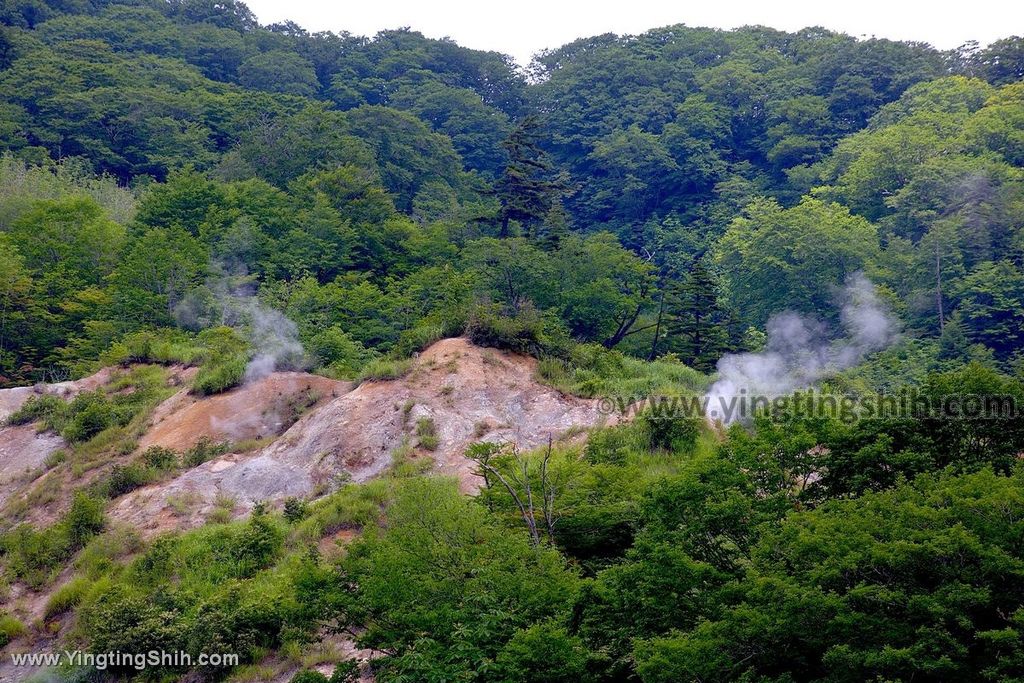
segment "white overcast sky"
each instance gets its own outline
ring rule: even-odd
[[[757,23],[788,31],[816,25],[858,36],[924,41],[944,50],[974,39],[984,45],[996,39],[1024,33],[1024,0],[924,1],[878,0],[678,0],[674,2],[643,0],[590,1],[526,0],[487,1],[417,0],[245,0],[263,25],[289,19],[312,31],[327,30],[370,36],[383,29],[408,26],[432,38],[449,37],[466,47],[504,52],[525,65],[535,51],[560,46],[577,38],[607,33],[632,34],[671,24],[728,28]]]

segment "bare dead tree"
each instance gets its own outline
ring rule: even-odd
[[[549,541],[554,542],[554,532],[557,519],[554,504],[556,493],[556,486],[549,476],[549,464],[552,454],[552,438],[550,434],[549,435],[547,447],[542,460],[541,469],[541,483],[543,498],[542,512],[546,524]]]
[[[540,491],[535,496],[535,486],[530,477],[530,460],[513,444],[502,445],[485,443],[475,444],[468,449],[466,455],[479,466],[479,473],[484,479],[485,485],[489,490],[495,481],[501,484],[514,502],[529,532],[531,542],[536,548],[541,542],[541,531],[538,525],[538,498],[540,507],[539,516],[544,521],[544,532],[550,542],[554,542],[554,533],[558,518],[555,509],[555,500],[560,487],[551,474],[550,464],[553,452],[553,439],[549,436],[548,444],[540,463],[539,481]],[[496,457],[506,453],[511,456],[509,466],[502,471],[493,462]]]

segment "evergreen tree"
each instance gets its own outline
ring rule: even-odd
[[[971,344],[968,338],[959,312],[955,312],[945,323],[939,339],[939,345],[938,358],[945,361],[962,360],[968,357]]]
[[[728,317],[719,300],[717,283],[713,275],[703,262],[697,260],[682,278],[673,278],[669,280],[665,294],[665,320],[663,324],[668,334],[669,348],[680,356],[685,364],[698,369],[711,370],[716,362],[729,348]]]
[[[517,220],[529,229],[546,218],[557,205],[567,188],[564,179],[559,176],[553,177],[553,165],[538,144],[538,122],[536,116],[529,116],[520,123],[503,144],[509,160],[496,186],[496,192],[501,204],[500,216],[501,222],[500,238],[508,237],[510,221]]]

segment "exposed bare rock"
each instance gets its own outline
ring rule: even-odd
[[[299,403],[307,400],[314,404],[328,401],[349,390],[352,384],[310,374],[294,372],[278,372],[248,383],[227,393],[201,398],[190,394],[183,389],[158,406],[151,417],[151,427],[139,442],[139,447],[160,446],[183,451],[191,447],[204,437],[216,442],[225,441],[235,442],[278,435],[294,421],[290,416],[291,411],[306,407]]]
[[[217,499],[234,501],[236,514],[244,513],[257,501],[279,502],[290,496],[310,497],[330,490],[344,480],[365,481],[383,473],[391,465],[393,452],[404,444],[434,458],[438,472],[457,476],[467,492],[479,487],[472,463],[462,455],[469,444],[477,440],[514,443],[527,450],[606,421],[596,402],[565,396],[535,380],[536,361],[528,357],[473,346],[463,338],[441,340],[422,353],[409,375],[399,380],[367,382],[311,410],[264,450],[248,454],[229,454],[195,468],[170,481],[132,492],[115,503],[110,515],[150,533],[174,526],[183,527],[199,524],[213,510]],[[255,384],[225,394],[215,404],[211,398],[186,404],[182,397],[169,398],[165,416],[145,437],[141,445],[157,443],[181,448],[200,431],[219,424],[217,434],[227,433],[222,421],[234,419],[251,436],[273,430],[255,418],[262,416],[268,392]],[[418,420],[431,420],[438,441],[432,453],[420,446],[416,428]],[[285,372],[268,377],[268,387],[290,379]],[[304,377],[291,387],[310,381]]]
[[[95,390],[109,382],[114,370],[113,368],[105,368],[90,376],[77,380],[48,384],[40,384],[29,387],[18,387],[6,389],[0,389],[0,422],[6,420],[8,416],[15,412],[33,395],[48,394],[58,396],[65,399],[71,398],[80,393]]]
[[[0,428],[0,501],[6,500],[26,483],[35,479],[48,456],[65,446],[63,439],[54,433],[39,432],[36,425],[28,424]]]

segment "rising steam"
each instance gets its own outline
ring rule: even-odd
[[[298,330],[296,324],[279,311],[264,306],[254,296],[245,301],[249,320],[249,340],[255,352],[246,369],[245,380],[249,381],[269,375],[276,369],[301,367],[303,361],[304,351],[298,337]]]
[[[225,325],[235,328],[249,341],[253,354],[245,373],[245,382],[263,378],[278,369],[301,369],[305,364],[305,353],[299,338],[296,324],[279,311],[265,305],[257,298],[253,281],[242,266],[232,268],[216,262],[211,267],[212,276],[203,287],[190,293],[174,310],[175,318],[184,328],[200,330],[215,325]]]
[[[763,397],[769,399],[810,387],[824,376],[855,366],[868,354],[885,348],[895,340],[898,334],[898,323],[879,299],[870,280],[860,272],[848,278],[842,294],[841,322],[846,336],[835,340],[828,340],[825,325],[792,312],[783,312],[772,317],[767,324],[768,339],[764,350],[756,353],[729,354],[719,360],[717,366],[719,378],[707,393],[709,417],[729,422],[738,416],[731,408],[741,398]]]

